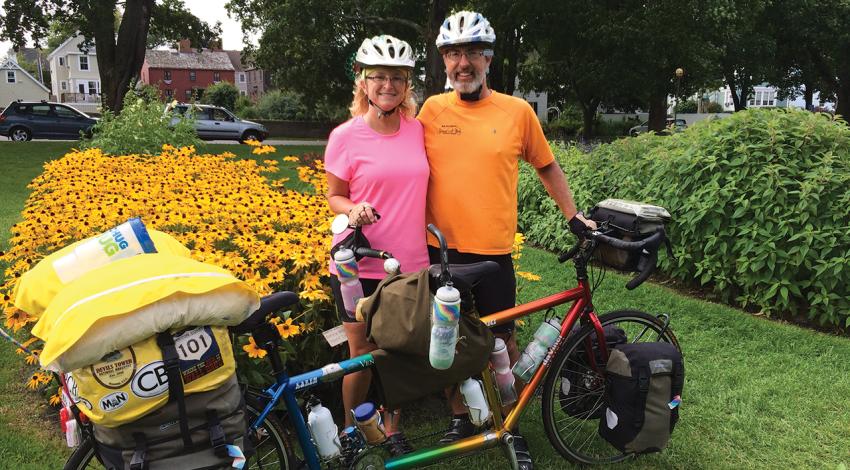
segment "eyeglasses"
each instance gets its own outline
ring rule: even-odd
[[[383,75],[374,75],[372,76],[366,76],[365,78],[374,82],[380,85],[380,86],[384,86],[387,82],[391,82],[393,86],[397,87],[407,83],[407,78],[402,76],[394,76],[390,77]]]
[[[482,50],[448,50],[443,55],[446,59],[452,62],[460,62],[461,56],[465,56],[469,62],[480,61],[483,57],[489,57],[493,55],[492,50],[486,49]]]

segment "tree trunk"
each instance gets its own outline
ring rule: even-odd
[[[599,99],[591,99],[589,100],[580,100],[580,105],[582,109],[583,124],[581,138],[583,142],[587,142],[594,137],[594,131],[593,126],[599,104]]]
[[[850,119],[850,63],[846,62],[839,63],[836,91],[837,98],[835,110],[837,114],[844,118],[846,120]]]
[[[425,99],[433,95],[442,93],[445,89],[446,78],[445,69],[441,56],[435,45],[436,38],[439,32],[439,29],[448,12],[448,0],[432,0],[429,15],[425,38],[426,48],[425,71]]]
[[[649,107],[648,130],[659,132],[663,131],[666,126],[667,110],[668,106],[667,99],[667,95],[665,90],[655,90],[651,95],[649,101]]]
[[[138,80],[144,61],[147,37],[155,0],[126,0],[122,18],[116,39],[113,12],[115,1],[97,0],[84,13],[94,35],[98,64],[101,79],[102,107],[119,114],[123,106],[123,100],[132,82]]]
[[[736,83],[734,77],[729,74],[724,74],[727,85],[729,87],[734,106],[735,112],[746,109],[746,98],[745,94],[742,89],[741,95],[739,96],[737,89]]]
[[[814,111],[813,100],[814,89],[812,83],[805,83],[804,86],[804,90],[803,94],[805,103],[805,109],[809,111]]]

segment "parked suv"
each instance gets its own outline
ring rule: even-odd
[[[677,119],[667,118],[666,121],[665,127],[673,132],[680,132],[688,127],[684,119]],[[633,127],[629,129],[629,136],[635,136],[648,131],[648,121],[644,121],[639,125]],[[666,130],[659,134],[667,134]]]
[[[65,104],[42,101],[36,102],[12,101],[0,115],[0,135],[6,136],[13,141],[28,141],[34,138],[49,139],[79,139],[81,134],[90,134],[92,126],[98,123],[96,119]]]
[[[248,140],[263,141],[269,134],[267,129],[264,125],[250,121],[240,119],[225,108],[207,105],[185,104],[178,104],[171,108],[170,106],[166,107],[166,112],[173,110],[176,114],[184,115],[188,112],[194,117],[196,130],[199,138],[206,140],[237,140],[241,142]],[[181,118],[175,115],[172,119],[172,126]]]

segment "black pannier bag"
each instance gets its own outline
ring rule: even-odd
[[[606,368],[605,403],[604,413],[600,418],[598,431],[601,436],[621,452],[638,454],[656,452],[665,448],[678,419],[684,378],[684,368],[682,355],[674,345],[663,341],[617,345],[611,352]]]
[[[595,419],[601,417],[604,412],[604,407],[599,395],[605,385],[598,370],[604,368],[602,353],[598,347],[598,338],[596,334],[589,335],[596,371],[590,363],[586,345],[580,345],[568,360],[566,366],[561,371],[561,387],[559,393],[559,401],[564,412],[573,417],[584,419]],[[623,329],[615,325],[605,325],[603,329],[607,350],[610,354],[614,347],[627,342],[627,337]],[[580,329],[577,325],[569,335],[577,334]]]
[[[589,213],[590,218],[598,223],[603,222],[607,223],[609,230],[606,235],[626,241],[639,241],[649,237],[670,220],[670,215],[667,210],[659,206],[618,199],[607,199],[598,203]],[[615,269],[630,272],[636,272],[641,270],[640,262],[642,257],[640,253],[626,251],[601,243],[595,252],[596,257],[605,264]]]

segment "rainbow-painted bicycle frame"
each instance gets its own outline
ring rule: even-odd
[[[500,445],[510,448],[510,439],[506,439],[516,427],[522,413],[548,371],[550,363],[561,347],[577,321],[583,317],[593,325],[600,337],[604,337],[601,325],[592,308],[590,288],[586,281],[580,279],[577,287],[483,317],[479,320],[491,327],[521,318],[536,312],[573,302],[562,322],[559,337],[528,384],[523,389],[516,404],[504,419],[499,412],[493,413],[493,425],[484,432],[449,444],[418,450],[405,455],[388,459],[384,463],[386,469],[404,469],[421,467],[450,458],[491,448]],[[264,391],[268,404],[252,425],[251,432],[255,431],[282,397],[287,410],[289,419],[294,428],[309,470],[321,470],[321,463],[294,394],[309,389],[319,384],[334,381],[345,375],[363,370],[374,365],[374,359],[370,353],[329,365],[290,378],[284,370],[277,375],[276,383]],[[501,405],[491,376],[486,370],[483,376],[485,394],[491,409],[500,411]],[[607,358],[606,342],[602,341],[598,345],[603,358]],[[513,452],[508,455],[513,460]]]

